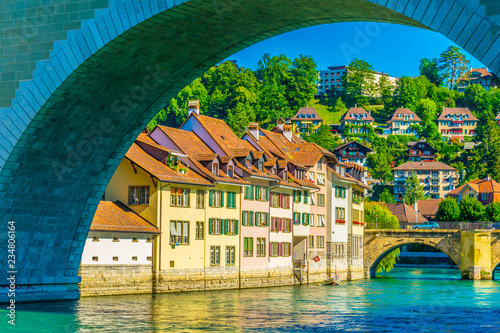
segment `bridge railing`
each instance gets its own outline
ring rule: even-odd
[[[497,222],[484,221],[470,222],[438,221],[435,222],[439,225],[439,229],[446,229],[468,231],[490,229],[491,231],[492,225]],[[379,222],[365,222],[365,229],[391,229],[389,223],[390,222],[377,221]],[[413,225],[414,226],[421,223],[416,223],[400,222],[400,229],[413,229]]]

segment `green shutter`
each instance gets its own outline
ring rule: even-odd
[[[251,211],[249,213],[249,225],[252,226],[254,225],[254,213],[255,212]]]
[[[269,201],[270,197],[270,189],[271,188],[267,187],[267,196],[266,201]]]
[[[307,220],[306,217],[306,213],[302,213],[302,224],[305,225],[306,225],[307,222],[305,221]]]
[[[252,257],[253,255],[253,238],[249,238],[248,250],[251,251],[252,251]]]
[[[236,220],[235,229],[235,234],[238,235],[239,227],[239,220]]]
[[[220,191],[221,201],[221,207],[224,207],[224,192],[222,191]]]
[[[248,211],[242,211],[242,225],[247,225],[248,223]]]
[[[261,213],[259,212],[255,212],[255,224],[256,226],[260,226],[260,221]]]
[[[209,234],[212,234],[213,232],[213,220],[211,217],[209,220]]]
[[[302,193],[303,192],[299,191],[298,196],[298,203],[299,201],[299,204],[302,199],[301,196],[302,198]]]
[[[265,214],[266,218],[266,226],[270,226],[269,225],[270,214],[269,213],[265,213],[266,215]]]
[[[210,190],[209,204],[211,208],[213,205],[213,190]]]
[[[251,185],[250,194],[250,199],[252,199],[253,201],[254,197],[254,185]]]
[[[229,221],[230,220],[226,219],[224,221],[224,234],[227,235],[229,230]]]
[[[248,238],[244,238],[244,251],[247,252],[248,250]]]

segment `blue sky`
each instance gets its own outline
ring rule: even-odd
[[[441,34],[432,31],[394,24],[378,23],[368,23],[346,23],[330,24],[301,29],[274,37],[247,48],[230,57],[231,60],[237,60],[239,66],[256,69],[257,63],[264,53],[269,53],[273,55],[284,54],[292,59],[301,54],[310,55],[316,60],[319,69],[325,69],[329,66],[340,65],[346,65],[356,57],[368,61],[376,71],[383,71],[392,76],[414,76],[419,75],[419,63],[421,58],[439,58],[440,53],[450,45],[457,45]],[[473,67],[486,67],[468,53],[463,51]]]

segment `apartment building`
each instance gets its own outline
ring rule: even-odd
[[[395,200],[400,201],[404,200],[406,183],[406,178],[412,175],[416,175],[424,189],[425,195],[432,199],[444,198],[446,194],[455,189],[459,176],[456,169],[442,162],[407,162],[392,169],[394,173],[394,186]]]

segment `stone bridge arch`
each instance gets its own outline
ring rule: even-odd
[[[375,271],[377,266],[383,258],[392,251],[404,245],[413,244],[423,244],[437,249],[444,253],[461,269],[462,252],[461,249],[461,237],[459,231],[427,230],[366,230],[364,236],[364,266],[366,278],[375,278]]]
[[[99,201],[116,167],[135,138],[153,116],[182,88],[213,65],[240,50],[267,38],[300,28],[328,23],[366,21],[396,23],[437,31],[454,41],[498,74],[500,69],[498,54],[499,17],[479,1],[451,0],[318,0],[313,3],[307,0],[216,0],[212,1],[152,0],[47,0],[42,6],[35,1],[14,0],[0,4],[2,36],[0,47],[1,61],[0,102],[0,240],[6,241],[7,221],[16,221],[17,285],[30,285],[30,294],[19,294],[17,299],[77,298],[78,269],[85,239]],[[1,251],[0,258],[1,267],[7,267],[7,252]],[[0,301],[6,300],[6,294],[0,294]]]

